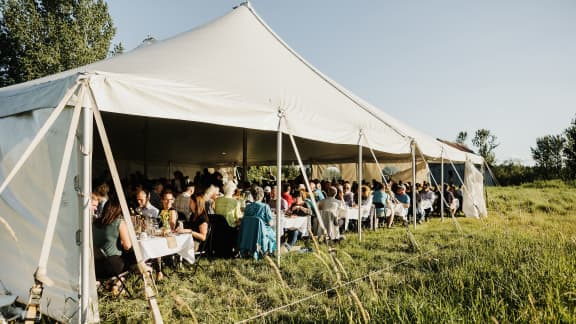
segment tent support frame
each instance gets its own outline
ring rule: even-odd
[[[0,186],[0,194],[2,193],[27,160],[51,127],[61,113],[72,96],[76,91],[80,85],[80,80],[75,85],[71,87],[57,106],[47,119],[44,124],[39,130],[20,158],[14,166],[11,171],[6,177],[4,181]]]
[[[47,275],[47,264],[54,237],[54,233],[59,212],[70,161],[76,133],[80,117],[81,108],[86,86],[84,82],[74,87],[72,94],[79,88],[80,91],[77,102],[74,108],[72,119],[69,127],[66,139],[65,146],[51,205],[37,268],[34,274],[34,284],[30,290],[30,294],[25,313],[25,323],[33,323],[39,320],[41,316],[40,309],[40,304],[44,288],[44,285],[50,286],[54,283]],[[51,115],[50,117],[54,116],[53,123],[63,110],[66,105],[69,98],[64,98],[59,105],[63,108],[56,114]],[[42,138],[38,136],[34,139],[38,141],[32,144],[28,147],[30,154]],[[47,131],[51,127],[51,123],[46,129]],[[22,165],[26,161],[22,159]]]
[[[417,217],[417,213],[416,194],[417,196],[416,187],[416,141],[412,138],[411,145],[411,151],[412,173],[412,211],[413,223],[415,230],[416,228],[417,224],[416,215]]]
[[[120,203],[124,221],[126,222],[130,238],[133,242],[137,242],[136,236],[125,197],[117,168],[113,156],[106,131],[103,122],[94,94],[90,87],[90,97],[93,109],[94,117],[98,132],[100,136],[107,162],[111,175]],[[144,289],[145,295],[151,309],[154,323],[161,324],[163,321],[156,299],[155,293],[150,283],[152,280],[152,274],[148,271],[143,259],[142,253],[139,245],[136,243],[133,246],[138,268],[143,277]]]
[[[358,146],[358,194],[358,220],[357,224],[359,237],[359,241],[362,241],[362,207],[361,209],[362,203],[362,190],[363,168],[363,144],[362,146],[363,131],[361,130],[359,131]]]
[[[326,228],[324,224],[321,219],[319,209],[315,198],[314,193],[311,189],[310,183],[303,163],[297,146],[293,135],[287,125],[288,135],[291,141],[292,147],[296,156],[301,173],[302,173],[306,188],[311,200],[313,209],[317,216],[318,222],[320,227],[327,233]],[[314,237],[314,233],[310,232],[310,237],[312,237],[315,243],[317,250],[319,247]]]
[[[440,210],[441,218],[441,222],[444,222],[444,205],[443,205],[445,200],[444,193],[444,149],[442,149],[441,154],[441,182],[440,187],[441,205]]]
[[[278,115],[277,145],[277,159],[276,194],[277,192],[276,201],[276,228],[277,264],[279,268],[281,264],[281,259],[280,238],[281,240],[280,230],[282,229],[281,225],[281,221],[283,214],[281,207],[282,197],[282,185],[281,187],[282,179],[282,175],[281,171],[282,163],[282,146],[283,142],[282,125],[282,121],[285,117],[283,110],[279,110]],[[246,129],[244,129],[244,134],[246,134]],[[245,139],[244,144],[244,148],[245,146],[246,141]],[[243,166],[245,161],[243,160]]]
[[[91,237],[91,197],[92,161],[93,116],[92,108],[86,105],[83,109],[83,125],[81,153],[82,155],[82,194],[81,201],[82,199],[81,227],[82,238],[81,265],[81,302],[80,322],[88,322],[88,315],[90,299],[90,293],[91,249],[92,242]]]

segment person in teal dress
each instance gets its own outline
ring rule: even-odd
[[[276,251],[276,233],[270,225],[272,218],[272,213],[270,207],[261,200],[265,197],[262,187],[256,186],[250,189],[254,201],[246,206],[242,220],[239,238],[239,246],[241,254],[251,254],[256,260],[267,253],[272,253]]]

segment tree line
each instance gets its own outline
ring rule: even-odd
[[[123,48],[121,43],[114,45],[112,51],[109,51],[112,39],[116,32],[112,19],[108,12],[108,6],[104,0],[0,0],[0,87],[6,86],[31,80],[88,64],[122,52]]]
[[[536,139],[536,145],[531,148],[532,157],[535,163],[534,166],[527,166],[516,161],[510,160],[497,164],[496,161],[494,150],[499,144],[496,136],[486,129],[481,129],[476,131],[472,140],[472,144],[477,150],[478,154],[483,157],[493,172],[498,183],[502,185],[517,185],[538,180],[546,180],[559,179],[567,181],[574,181],[576,178],[576,116],[571,122],[569,126],[559,134],[553,135],[547,135]],[[469,135],[464,130],[458,133],[455,141],[463,146]]]

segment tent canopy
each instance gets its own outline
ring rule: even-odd
[[[92,107],[92,97],[102,112],[116,158],[155,161],[181,159],[195,163],[238,163],[241,158],[243,130],[248,129],[249,162],[275,161],[275,133],[278,129],[296,136],[304,161],[355,161],[358,157],[358,143],[374,149],[379,159],[406,160],[411,156],[411,144],[415,143],[426,159],[445,159],[481,163],[481,157],[451,148],[393,118],[358,98],[319,72],[283,42],[248,5],[244,3],[228,14],[205,25],[179,35],[110,59],[36,80],[0,89],[0,183],[4,181],[55,107],[63,100],[64,94],[79,83],[87,86],[90,95],[79,99],[75,96],[66,104],[82,103],[84,107]],[[67,107],[2,195],[0,201],[0,257],[3,261],[0,279],[21,301],[25,301],[33,281],[33,273],[37,265],[62,159],[63,149],[72,118],[72,109]],[[79,256],[81,252],[76,233],[81,228],[84,197],[78,193],[78,185],[92,175],[85,165],[81,128],[77,132],[62,197],[58,221],[47,269],[54,285],[45,289],[43,302],[51,307],[43,310],[58,320],[66,322],[78,315]],[[285,145],[286,160],[294,160],[289,145]],[[364,149],[364,161],[370,160],[371,152]]]
[[[268,131],[277,131],[279,112],[287,118],[282,130],[303,138],[328,143],[358,145],[360,132],[366,139],[361,143],[381,152],[408,157],[412,138],[416,141],[423,154],[432,159],[442,156],[452,160],[464,161],[472,158],[478,164],[478,156],[465,154],[438,142],[433,138],[413,129],[363,101],[315,69],[279,38],[262,20],[246,3],[228,14],[207,24],[176,36],[107,60],[26,83],[0,89],[0,117],[36,109],[54,107],[61,100],[63,93],[81,77],[87,78],[98,105],[102,111],[138,116],[183,120]]]

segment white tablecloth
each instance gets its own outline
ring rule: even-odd
[[[345,229],[348,230],[348,225],[350,220],[358,220],[359,208],[357,207],[348,207],[347,210],[345,224]],[[362,208],[362,220],[364,221],[373,214],[372,211],[373,206],[367,206]]]
[[[307,236],[308,232],[308,227],[310,216],[285,217],[283,215],[282,220],[282,226],[284,229],[293,230],[295,229],[301,232],[303,236]],[[272,227],[275,228],[276,217],[274,214],[271,224]]]
[[[347,210],[347,220],[358,220],[358,210],[360,210],[356,207],[349,207]]]
[[[188,234],[181,234],[170,237],[175,239],[176,243],[175,247],[169,249],[168,242],[169,238],[163,237],[153,237],[142,240],[138,240],[143,256],[145,260],[156,258],[168,255],[177,254],[181,255],[184,259],[192,264],[195,262],[194,245],[194,241],[192,235],[187,233]]]

